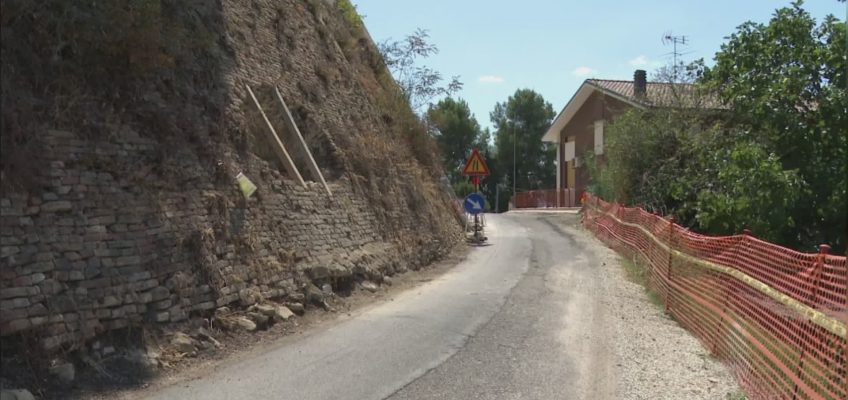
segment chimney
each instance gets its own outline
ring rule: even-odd
[[[634,97],[638,99],[645,99],[646,95],[646,89],[647,85],[646,76],[646,70],[635,70],[634,75],[634,80],[633,87]]]

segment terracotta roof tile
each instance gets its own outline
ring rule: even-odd
[[[702,94],[695,85],[679,83],[668,83],[646,82],[646,98],[637,98],[634,94],[634,81],[594,79],[588,79],[586,82],[606,92],[620,96],[631,102],[638,103],[646,106],[661,107],[704,108],[725,108],[714,95]]]

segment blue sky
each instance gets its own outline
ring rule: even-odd
[[[419,1],[383,0],[353,0],[374,40],[380,42],[388,38],[400,39],[420,27],[429,30],[430,42],[439,47],[440,53],[422,61],[447,76],[460,75],[465,88],[457,95],[467,101],[481,126],[490,126],[489,113],[497,102],[505,101],[518,88],[531,88],[542,94],[558,113],[585,78],[631,79],[635,68],[646,69],[650,75],[656,68],[669,62],[672,47],[663,45],[661,38],[665,32],[686,36],[690,44],[680,48],[686,61],[703,57],[709,64],[726,37],[745,21],[767,22],[776,8],[789,5],[790,1],[758,0],[728,0],[558,1],[550,0],[496,1],[435,0]],[[803,5],[819,22],[826,14],[833,14],[845,21],[846,4],[831,0],[809,0]]]

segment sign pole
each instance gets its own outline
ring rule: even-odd
[[[485,236],[482,236],[482,229],[479,214],[485,211],[485,199],[480,192],[480,185],[481,177],[490,175],[490,171],[483,158],[476,149],[472,149],[472,152],[463,169],[462,174],[470,177],[476,191],[466,197],[463,204],[466,212],[474,216],[474,238],[475,242],[479,243],[486,240]]]

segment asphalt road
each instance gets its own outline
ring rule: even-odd
[[[596,257],[551,222],[552,215],[529,213],[488,216],[490,245],[473,249],[466,260],[439,278],[398,295],[394,300],[372,307],[360,315],[268,351],[256,357],[226,365],[201,378],[176,384],[148,395],[154,399],[487,399],[615,398],[613,335],[608,332],[602,300],[607,294],[597,278]]]

